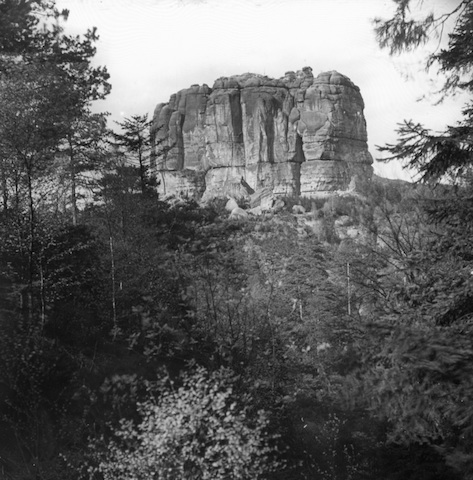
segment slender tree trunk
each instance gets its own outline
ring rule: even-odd
[[[166,193],[166,182],[164,172],[163,170],[161,173],[163,188],[163,194],[165,197]]]
[[[15,197],[15,208],[16,212],[19,212],[20,200],[20,191],[19,180],[19,176],[17,171],[15,171],[15,181],[14,185]]]
[[[6,159],[2,158],[1,163],[1,174],[2,192],[3,206],[3,210],[5,213],[8,209],[8,187],[7,182],[6,163]]]
[[[347,263],[347,312],[350,317],[351,314],[351,289],[350,270],[350,263]]]
[[[142,152],[140,151],[138,153],[139,163],[140,175],[141,193],[145,195],[146,187],[145,167],[145,165],[144,167]]]
[[[45,315],[46,307],[45,285],[44,278],[44,274],[42,265],[40,260],[39,264],[40,274],[40,287],[41,309],[41,332],[43,332],[46,321],[46,313]]]
[[[71,187],[71,193],[72,215],[72,222],[75,227],[77,224],[77,204],[76,181],[76,172],[75,157],[73,147],[71,134],[68,138],[70,157],[70,165]]]
[[[34,257],[35,233],[35,216],[33,192],[32,177],[31,165],[29,161],[27,161],[26,169],[28,194],[29,218],[29,231],[28,254],[28,314],[31,320],[33,307],[32,308],[34,269]]]
[[[116,309],[116,297],[115,274],[115,269],[114,252],[113,239],[110,235],[110,244],[111,266],[111,272],[112,294],[112,303],[113,323],[114,327],[113,340],[115,340],[118,330],[117,318]]]
[[[150,156],[150,176],[152,179],[156,179],[157,173],[157,168],[156,157],[155,153],[151,153]]]

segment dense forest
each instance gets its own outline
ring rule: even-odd
[[[354,480],[359,479],[464,480],[473,479],[473,198],[471,170],[471,104],[458,124],[437,135],[410,120],[399,128],[399,143],[381,148],[420,171],[423,182],[416,184],[374,177],[364,191],[322,198],[280,198],[277,208],[243,219],[230,218],[224,198],[201,204],[190,198],[159,198],[150,161],[149,122],[146,115],[135,115],[110,128],[106,114],[93,113],[93,103],[106,97],[111,87],[107,69],[93,65],[97,33],[94,29],[79,37],[65,34],[66,11],[58,12],[51,1],[0,0],[0,478],[7,480],[286,479]],[[473,3],[465,0],[451,13],[457,19],[447,47],[426,60],[448,76],[442,95],[470,88]],[[441,29],[449,17],[409,20],[409,0],[397,1],[394,18],[375,22],[380,46],[396,52],[422,44],[431,29]],[[237,202],[246,209],[248,198]]]

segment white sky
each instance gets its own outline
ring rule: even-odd
[[[311,66],[315,75],[323,71],[336,70],[350,78],[361,90],[365,103],[369,148],[374,158],[381,157],[374,146],[396,141],[396,124],[407,118],[422,122],[428,127],[438,129],[459,119],[463,101],[457,98],[434,108],[432,98],[422,101],[417,100],[433,91],[442,84],[433,71],[427,74],[422,67],[426,50],[420,50],[413,54],[393,58],[377,47],[371,21],[375,17],[388,18],[393,10],[393,2],[389,0],[56,0],[57,6],[71,10],[66,29],[73,33],[83,33],[90,27],[97,26],[100,37],[95,63],[107,66],[111,76],[112,92],[98,110],[110,112],[113,121],[132,115],[148,113],[151,118],[156,103],[168,101],[170,95],[193,84],[207,83],[211,87],[218,77],[251,72],[279,78],[287,71]],[[380,164],[374,163],[375,172],[384,176],[409,179],[410,175],[394,163]],[[459,0],[428,0],[424,5],[440,13],[450,10]]]

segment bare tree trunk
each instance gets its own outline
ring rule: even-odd
[[[69,134],[68,140],[70,152],[70,165],[71,187],[71,193],[72,215],[72,222],[75,227],[77,224],[77,209],[76,174],[75,156],[74,153],[71,136]]]
[[[145,167],[143,161],[143,156],[141,151],[142,150],[138,151],[139,166],[140,172],[140,179],[141,193],[145,195],[146,188],[146,184]]]
[[[33,290],[34,268],[34,259],[35,233],[35,216],[33,192],[32,177],[31,166],[27,160],[26,168],[28,195],[29,217],[29,231],[28,254],[28,315],[31,321],[33,306]]]
[[[7,182],[6,163],[6,159],[2,158],[1,163],[1,174],[2,192],[3,206],[3,210],[5,213],[8,209],[8,187]]]
[[[115,274],[115,269],[114,254],[113,239],[110,235],[110,243],[111,265],[111,271],[112,293],[112,301],[113,323],[114,327],[113,340],[115,340],[118,330],[117,318],[116,309],[116,297]]]
[[[350,263],[347,263],[347,309],[348,315],[351,315],[351,289],[350,270]]]
[[[43,268],[41,264],[41,262],[39,262],[40,266],[39,265],[40,271],[40,287],[41,309],[41,332],[43,332],[46,321],[46,313],[45,315],[46,307],[45,289],[44,280],[44,275]]]

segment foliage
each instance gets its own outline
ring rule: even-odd
[[[2,22],[8,32],[15,33],[9,42],[1,33],[0,40],[1,54],[0,61],[0,100],[2,104],[0,118],[1,186],[6,224],[17,224],[20,236],[17,240],[27,253],[28,265],[22,281],[28,284],[29,308],[32,317],[34,283],[41,280],[38,276],[38,234],[41,227],[39,212],[45,195],[43,182],[47,183],[57,171],[57,149],[66,138],[70,139],[73,127],[88,111],[92,101],[106,96],[110,89],[106,69],[91,66],[95,51],[94,44],[98,38],[95,31],[88,31],[82,38],[65,35],[61,21],[67,19],[67,12],[58,12],[53,3],[40,1],[16,2],[2,2]],[[75,191],[73,193],[73,217],[76,222]],[[22,225],[27,217],[27,229]],[[73,166],[71,176],[75,175]]]
[[[426,226],[427,237],[417,228],[424,238],[421,243],[414,242],[397,264],[403,271],[403,284],[398,282],[390,288],[390,292],[397,292],[397,306],[375,321],[373,333],[378,340],[366,348],[358,378],[366,388],[363,397],[374,399],[373,407],[391,424],[388,433],[391,439],[402,444],[423,444],[436,447],[445,460],[466,478],[471,478],[472,472],[469,396],[471,375],[469,371],[470,355],[470,324],[473,312],[471,272],[472,247],[470,230],[471,204],[471,104],[466,104],[461,122],[437,134],[412,121],[405,121],[398,131],[400,135],[398,143],[380,148],[390,154],[389,159],[406,160],[408,166],[418,170],[423,181],[447,184],[427,193],[419,205],[423,214],[419,226]],[[391,53],[413,48],[423,42],[436,30],[441,36],[448,21],[454,20],[446,47],[428,56],[427,63],[429,67],[437,66],[446,79],[441,94],[445,96],[460,91],[471,93],[472,58],[470,49],[472,28],[473,5],[470,0],[460,1],[450,12],[438,17],[430,15],[416,22],[408,18],[410,1],[398,2],[394,19],[384,22],[377,20],[377,32],[381,47],[390,46]]]
[[[409,18],[411,0],[397,1],[396,11],[392,19],[387,20],[375,19],[377,39],[381,48],[390,48],[391,54],[398,53],[415,48],[429,39],[434,31],[441,36],[448,20],[454,19],[453,31],[449,35],[448,45],[438,53],[432,53],[427,60],[427,66],[437,65],[447,79],[442,90],[444,96],[459,90],[471,93],[472,84],[470,77],[472,72],[473,58],[469,46],[472,40],[473,3],[469,0],[460,1],[453,10],[438,17],[430,14],[421,20]],[[462,178],[471,161],[471,105],[466,105],[463,118],[456,126],[447,126],[444,132],[436,134],[412,120],[404,121],[398,130],[400,140],[395,144],[389,144],[379,149],[390,154],[384,161],[397,160],[407,160],[407,166],[419,171],[422,181],[438,181],[447,175],[456,178]]]
[[[93,114],[87,111],[77,118],[72,120],[67,129],[66,134],[58,147],[56,157],[58,157],[59,179],[71,193],[65,203],[70,204],[73,225],[78,223],[79,205],[83,204],[92,196],[91,192],[95,183],[94,178],[99,170],[103,170],[108,154],[106,140],[108,136],[108,132],[106,128],[106,116],[101,114]]]
[[[30,0],[22,2],[7,0],[1,3],[0,63],[2,74],[8,74],[10,69],[19,64],[44,64],[55,65],[69,82],[71,96],[75,96],[77,104],[83,109],[90,101],[105,97],[110,92],[109,77],[106,68],[91,66],[91,60],[96,52],[94,44],[98,39],[96,29],[88,30],[82,37],[65,35],[63,23],[68,19],[69,10],[58,11],[53,1],[39,0]]]
[[[104,334],[105,326],[108,322],[104,305],[104,270],[101,259],[104,247],[85,225],[77,226],[67,225],[54,232],[50,237],[42,238],[44,246],[41,251],[42,298],[47,317],[46,330],[52,338],[61,338],[63,342],[76,344],[100,341],[100,336]]]
[[[469,367],[472,308],[471,254],[470,225],[463,222],[469,213],[469,205],[459,199],[465,199],[465,191],[455,193],[455,189],[445,186],[433,190],[421,189],[414,196],[403,193],[403,202],[395,204],[378,198],[373,220],[378,236],[378,245],[364,250],[366,257],[358,264],[352,263],[353,283],[357,291],[367,296],[371,311],[359,313],[369,322],[360,324],[361,334],[352,345],[357,359],[355,367],[344,380],[349,380],[341,390],[351,408],[367,408],[382,422],[386,422],[386,445],[408,446],[417,450],[420,445],[434,453],[439,469],[446,469],[445,462],[469,479],[471,470],[469,452],[471,440],[469,430],[469,395],[471,376]],[[444,476],[455,478],[457,474],[444,471]]]
[[[439,461],[445,461],[468,478],[471,473],[471,398],[471,347],[469,337],[471,333],[468,327],[434,327],[413,322],[409,317],[403,319],[392,317],[390,325],[386,318],[371,325],[366,337],[360,344],[361,357],[359,367],[352,378],[353,383],[348,390],[352,407],[368,406],[374,415],[387,423],[387,444],[416,446],[421,445],[432,448],[440,455]]]
[[[228,369],[221,369],[211,373],[202,368],[198,368],[191,372],[184,373],[179,380],[179,385],[167,378],[162,383],[160,393],[138,404],[140,419],[137,423],[123,419],[103,453],[93,455],[97,464],[88,470],[91,475],[98,473],[106,480],[121,478],[125,479],[148,478],[173,479],[180,478],[217,480],[229,478],[246,479],[258,479],[281,467],[281,463],[273,459],[274,452],[272,443],[276,438],[267,435],[268,417],[263,411],[251,413],[249,396],[237,397],[233,389],[237,379]],[[94,443],[91,448],[98,448]]]
[[[406,166],[417,170],[423,181],[439,180],[446,177],[453,180],[463,178],[468,171],[471,161],[472,147],[469,139],[471,129],[465,122],[462,126],[448,127],[446,131],[440,135],[436,135],[421,125],[410,120],[403,123],[397,131],[399,135],[399,140],[397,144],[389,144],[377,150],[389,152],[390,156],[388,160],[407,160]]]
[[[7,460],[6,479],[34,478],[43,474],[45,469],[52,463],[57,446],[57,441],[61,423],[65,418],[65,412],[70,400],[69,391],[77,366],[66,350],[54,344],[52,340],[44,337],[39,329],[26,325],[17,317],[17,324],[14,329],[3,330],[0,339],[1,352],[0,357],[0,423],[2,427],[2,434],[0,438],[0,455]]]
[[[22,2],[18,2],[13,0],[4,0],[0,5],[1,18],[0,23],[0,52],[10,54],[23,54],[32,50],[38,50],[42,37],[39,27],[41,18],[50,19],[67,18],[67,11],[59,12],[52,4],[42,0],[34,0]]]
[[[150,185],[149,171],[151,166],[149,157],[151,148],[150,131],[152,122],[147,120],[147,115],[134,115],[129,118],[125,118],[123,122],[116,122],[118,126],[122,129],[123,133],[114,133],[114,137],[115,141],[118,146],[124,147],[129,156],[128,161],[138,163],[141,193],[146,193],[147,189]],[[153,176],[157,172],[151,172]]]
[[[172,205],[159,201],[156,194],[149,192],[144,195],[139,192],[139,178],[135,169],[121,166],[113,173],[104,176],[101,182],[103,203],[89,208],[84,214],[95,227],[104,244],[109,244],[105,261],[106,268],[109,273],[110,285],[115,285],[115,300],[117,324],[124,335],[132,335],[134,347],[144,347],[143,340],[147,345],[153,337],[157,342],[152,349],[159,350],[158,345],[164,342],[165,332],[172,334],[179,325],[183,325],[186,307],[180,292],[181,287],[176,268],[175,260],[182,245],[195,239],[198,228],[211,222],[216,217],[213,209],[200,209],[195,202],[182,202]]]
[[[469,290],[467,263],[461,271],[463,283],[454,284],[460,263],[469,257],[469,242],[457,243],[454,252],[450,247],[456,236],[440,237],[447,224],[429,225],[429,215],[422,212],[423,200],[402,184],[375,188],[372,199],[345,199],[328,206],[323,221],[345,220],[346,212],[353,216],[349,228],[369,228],[378,233],[379,243],[357,241],[323,244],[300,217],[284,213],[237,222],[217,217],[213,207],[202,208],[190,201],[161,202],[154,196],[141,194],[136,169],[127,178],[120,178],[118,170],[104,182],[103,201],[80,214],[91,226],[68,226],[41,230],[38,254],[44,273],[44,295],[48,319],[55,311],[63,332],[51,330],[49,320],[43,333],[69,350],[83,367],[75,373],[77,380],[69,387],[71,396],[83,398],[67,411],[71,439],[64,453],[71,463],[83,464],[84,434],[104,433],[104,442],[98,441],[96,449],[106,455],[91,465],[97,470],[102,459],[112,470],[112,454],[125,459],[126,468],[148,453],[137,439],[144,438],[144,421],[151,410],[137,410],[136,404],[154,408],[167,395],[143,398],[141,394],[153,371],[164,362],[185,373],[183,360],[194,358],[211,369],[230,366],[241,377],[233,391],[237,397],[246,398],[240,391],[253,393],[250,412],[263,408],[268,412],[272,430],[282,434],[290,449],[285,453],[295,470],[281,472],[281,478],[321,477],[351,478],[388,476],[388,464],[399,453],[406,472],[414,471],[414,452],[418,452],[420,435],[397,437],[415,416],[417,404],[427,415],[428,408],[445,418],[442,434],[431,440],[425,427],[424,447],[440,471],[445,471],[445,458],[452,462],[466,452],[468,442],[460,445],[456,436],[455,406],[442,397],[444,390],[460,400],[468,383],[461,380],[458,388],[435,377],[437,364],[424,369],[422,334],[444,354],[439,369],[447,369],[452,353],[464,347],[453,342],[453,328],[465,328],[466,322],[455,305]],[[403,391],[413,391],[411,385],[423,374],[432,379],[416,385],[418,394],[430,394],[431,402],[417,402]],[[94,349],[79,345],[79,334],[90,328],[98,333]],[[114,283],[118,333],[110,338],[112,285]],[[62,305],[72,305],[71,329],[60,309]],[[179,392],[180,380],[173,386],[159,384],[162,392]],[[441,280],[443,276],[456,295],[450,299]],[[445,325],[445,305],[450,305],[451,324]],[[371,312],[357,312],[366,298]],[[398,322],[406,337],[392,334]],[[452,232],[461,225],[449,214]],[[432,453],[433,446],[444,448],[446,454]],[[108,437],[109,430],[128,436]],[[112,450],[99,450],[111,440]],[[122,428],[113,422],[125,417]],[[377,375],[386,375],[385,384]],[[75,290],[84,291],[77,299]],[[388,442],[399,441],[397,448]]]
[[[381,48],[389,48],[391,56],[392,55],[415,49],[421,45],[427,43],[432,36],[442,37],[446,23],[451,19],[455,20],[454,30],[450,36],[449,50],[442,50],[438,53],[434,52],[428,57],[428,65],[437,62],[448,71],[448,60],[464,58],[460,65],[451,64],[449,68],[455,70],[462,65],[466,67],[468,56],[467,50],[464,46],[462,35],[467,34],[467,27],[471,12],[471,0],[459,0],[454,8],[450,11],[438,16],[431,13],[426,14],[421,18],[422,13],[417,12],[418,5],[413,8],[411,0],[392,0],[396,5],[396,9],[392,18],[385,20],[378,18],[374,19],[376,38]],[[453,49],[454,56],[450,54]],[[463,51],[463,56],[459,54]]]
[[[205,227],[201,230],[211,241],[197,240],[185,247],[179,258],[180,271],[183,283],[187,286],[186,297],[192,307],[191,316],[193,328],[197,335],[214,343],[217,357],[230,361],[238,370],[242,366],[252,372],[251,377],[258,378],[268,385],[278,385],[293,353],[303,353],[309,347],[308,330],[318,331],[317,318],[326,317],[327,324],[339,305],[335,293],[331,292],[323,258],[323,251],[314,236],[301,237],[295,225],[291,224],[289,217],[285,220],[273,219],[251,223],[240,227],[230,224],[216,224]],[[316,341],[322,343],[328,339],[321,335]]]

